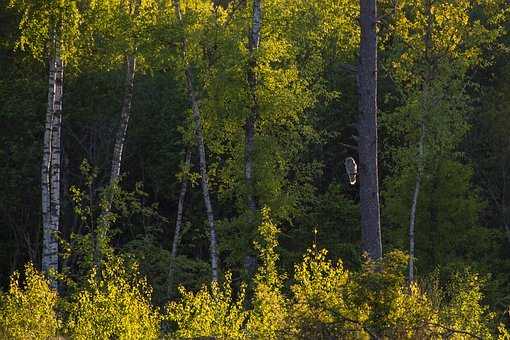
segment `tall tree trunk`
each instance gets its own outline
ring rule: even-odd
[[[124,96],[122,104],[119,127],[116,134],[115,142],[111,166],[110,184],[114,183],[119,179],[123,153],[131,111],[134,88],[134,81],[136,66],[136,58],[132,55],[128,55],[126,58],[126,74],[124,92]]]
[[[175,260],[177,256],[178,248],[181,238],[182,220],[185,198],[187,190],[188,180],[187,178],[183,178],[182,180],[179,197],[174,237],[172,245],[171,256],[168,277],[168,295],[171,295],[173,287],[173,278],[175,267]],[[186,153],[185,166],[186,169],[189,170],[191,166],[191,148],[188,148]]]
[[[124,88],[124,94],[122,102],[119,126],[116,133],[110,171],[110,178],[109,182],[110,186],[116,185],[119,179],[122,162],[123,153],[130,116],[132,104],[132,100],[134,91],[134,81],[136,69],[136,58],[132,55],[126,55],[126,70]],[[94,241],[95,244],[94,257],[95,266],[99,267],[102,260],[101,244],[106,235],[107,230],[109,229],[110,223],[107,216],[111,209],[113,198],[111,190],[107,195],[104,209],[101,213],[101,222],[95,230]]]
[[[55,59],[50,57],[49,62],[48,100],[43,145],[43,155],[41,169],[42,217],[43,239],[42,266],[43,272],[47,272],[51,266],[52,260],[50,256],[52,252],[50,248],[51,240],[51,217],[50,213],[51,201],[50,171],[51,165],[51,147],[54,105],[53,105],[55,90]]]
[[[427,25],[424,37],[426,69],[423,81],[422,96],[420,108],[421,112],[420,133],[420,138],[418,144],[418,152],[416,164],[417,166],[417,171],[410,215],[409,232],[409,252],[408,275],[408,280],[410,284],[414,281],[414,269],[415,247],[415,233],[416,213],[422,177],[423,177],[424,167],[424,153],[426,129],[426,116],[430,106],[429,88],[432,77],[433,70],[432,59],[430,53],[432,50],[431,46],[432,30],[431,0],[425,0],[425,13],[427,16]]]
[[[414,268],[415,246],[415,231],[416,213],[418,200],[423,172],[425,128],[425,124],[422,120],[421,127],[420,138],[418,148],[418,167],[416,177],[411,210],[410,214],[409,235],[409,253],[408,276],[408,280],[411,284],[414,280]]]
[[[362,230],[362,248],[372,260],[382,258],[379,193],[378,172],[377,108],[377,42],[376,23],[377,17],[376,0],[360,0],[361,16],[360,14],[361,36],[359,56],[358,81],[360,118],[358,125],[359,141],[360,183],[361,222]]]
[[[249,36],[249,61],[247,76],[250,89],[251,98],[250,113],[245,122],[245,179],[247,190],[247,195],[248,207],[251,212],[255,213],[257,208],[254,194],[253,171],[253,164],[254,142],[256,122],[259,115],[259,107],[257,97],[257,79],[256,68],[257,66],[256,53],[259,47],[260,39],[260,33],[262,22],[262,15],[261,0],[253,0],[252,24]]]
[[[43,147],[43,159],[41,173],[42,208],[43,230],[42,270],[46,273],[50,271],[58,271],[58,243],[56,235],[60,229],[60,197],[61,183],[60,179],[61,171],[61,135],[62,113],[63,79],[63,63],[58,48],[57,48],[54,55],[50,57],[49,70],[48,93],[48,100]],[[56,281],[53,278],[51,284],[54,288],[58,287]],[[57,45],[57,39],[54,37],[54,44]]]
[[[193,84],[194,80],[192,68],[189,64],[186,64],[185,69],[186,86],[189,98],[192,108],[193,119],[195,124],[195,134],[197,142],[199,158],[199,165],[201,176],[201,184],[204,202],[206,209],[207,218],[209,227],[210,237],[210,251],[212,278],[214,281],[218,281],[218,253],[216,229],[212,205],[209,193],[209,186],[205,148],[205,144],[204,139],[199,106],[196,92]],[[177,18],[182,24],[182,14],[180,8],[180,4],[179,0],[173,0],[174,7]],[[186,55],[187,43],[185,38],[181,41],[182,56],[184,61],[186,61]]]

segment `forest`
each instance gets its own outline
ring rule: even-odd
[[[510,182],[510,72],[510,1],[501,0],[0,0],[0,339],[510,339]]]

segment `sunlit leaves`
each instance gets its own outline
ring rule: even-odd
[[[46,58],[48,54],[54,54],[57,48],[64,62],[76,62],[76,55],[80,37],[80,27],[82,23],[82,16],[79,10],[80,5],[78,1],[74,0],[62,0],[58,1],[46,0],[39,0],[35,1],[27,0],[11,0],[9,5],[21,14],[19,26],[19,38],[16,46],[22,50],[27,50],[36,58],[41,60]],[[52,43],[55,38],[55,44]]]

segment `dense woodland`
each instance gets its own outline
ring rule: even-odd
[[[0,338],[10,339],[139,339],[212,337],[226,339],[510,339],[510,91],[510,2],[503,0],[0,0],[0,288]]]

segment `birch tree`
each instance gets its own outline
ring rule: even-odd
[[[187,148],[184,167],[184,173],[181,179],[181,184],[178,201],[177,213],[171,252],[170,256],[171,256],[170,260],[168,276],[168,287],[167,291],[169,296],[171,294],[173,287],[173,281],[175,266],[175,262],[177,257],[178,249],[181,237],[181,233],[183,217],[184,206],[186,194],[188,186],[188,180],[187,175],[191,166],[191,148]]]
[[[201,180],[202,193],[206,210],[207,219],[209,227],[210,247],[210,256],[212,277],[213,281],[218,281],[218,267],[219,263],[218,254],[218,246],[214,214],[210,196],[209,179],[207,169],[207,163],[205,146],[205,142],[202,124],[202,120],[198,98],[198,94],[195,85],[195,79],[193,69],[188,58],[188,42],[186,36],[182,36],[180,44],[180,51],[184,68],[185,84],[192,112],[195,129],[195,134],[198,151]],[[185,25],[181,8],[180,0],[173,0],[173,8],[179,25],[184,31]]]
[[[431,181],[438,163],[443,159],[455,159],[455,150],[468,130],[467,117],[470,99],[467,92],[472,83],[467,75],[470,68],[481,64],[479,48],[496,37],[497,32],[482,26],[480,22],[470,18],[475,5],[468,1],[460,1],[454,6],[447,1],[437,0],[413,1],[400,2],[396,19],[392,26],[395,37],[389,59],[390,69],[404,94],[404,105],[394,113],[385,117],[388,127],[395,131],[394,136],[404,133],[410,146],[398,148],[394,151],[402,168],[410,172],[405,176],[414,176],[408,218],[408,236],[409,250],[408,279],[411,283],[415,279],[415,236],[420,198],[424,180]]]
[[[247,77],[250,89],[251,104],[250,105],[250,112],[245,122],[245,178],[247,189],[247,193],[248,207],[254,215],[257,208],[254,195],[253,174],[253,155],[255,139],[256,122],[259,115],[259,106],[257,96],[257,64],[256,55],[260,42],[260,36],[262,21],[262,0],[253,0],[252,11],[252,21],[248,41],[248,45],[249,53]]]
[[[57,236],[60,230],[61,185],[62,131],[62,119],[64,66],[67,61],[74,62],[73,58],[77,53],[77,40],[79,36],[79,27],[81,20],[77,1],[60,1],[58,2],[13,0],[9,4],[21,13],[21,20],[19,24],[20,34],[16,47],[29,52],[36,59],[48,61],[48,89],[47,106],[44,130],[42,162],[41,167],[41,199],[43,236],[42,255],[42,270],[46,273],[57,272],[59,266],[58,245]],[[57,282],[52,278],[52,286],[56,288]]]
[[[259,4],[249,1],[245,7],[232,5],[219,14],[214,27],[209,28],[207,36],[202,38],[212,57],[202,64],[201,75],[205,85],[201,101],[209,114],[204,118],[213,179],[218,191],[218,198],[240,213],[221,220],[222,246],[230,250],[229,261],[243,262],[247,260],[255,234],[253,212],[264,206],[270,207],[276,220],[290,221],[301,215],[310,205],[308,199],[313,196],[313,181],[320,172],[320,162],[308,162],[307,146],[320,142],[321,136],[314,126],[317,107],[334,97],[335,90],[327,89],[322,78],[326,62],[324,55],[331,44],[338,44],[338,54],[353,55],[359,40],[357,28],[353,24],[359,10],[352,1],[335,0],[331,2],[294,0],[290,1],[267,0],[260,3],[260,25],[258,49],[251,48],[250,37],[257,26]]]
[[[87,13],[87,36],[95,49],[90,52],[92,61],[99,68],[104,71],[120,65],[124,68],[124,83],[118,124],[115,135],[111,163],[109,181],[111,185],[118,182],[120,174],[128,127],[130,119],[134,90],[134,83],[135,75],[140,66],[147,68],[149,66],[143,63],[145,55],[151,53],[150,48],[150,31],[157,19],[157,2],[152,0],[131,0],[127,1],[113,0],[106,1],[92,1]]]

